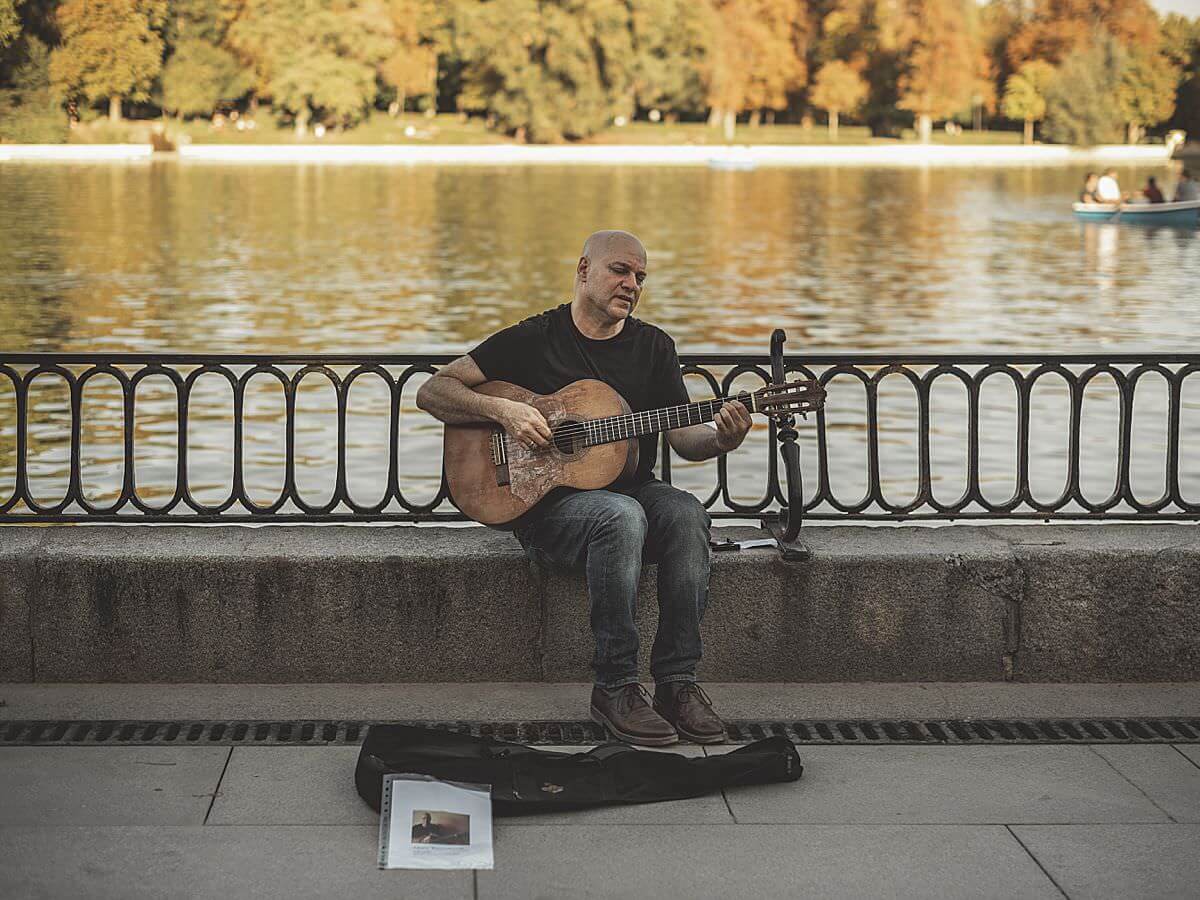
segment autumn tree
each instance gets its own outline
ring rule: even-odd
[[[820,18],[820,36],[816,43],[815,57],[821,61],[843,60],[863,74],[869,85],[869,92],[861,113],[875,135],[892,135],[898,127],[896,105],[898,99],[897,86],[903,67],[902,56],[911,37],[912,25],[906,6],[887,0],[824,0],[818,11]]]
[[[84,96],[90,103],[108,99],[110,120],[120,121],[122,99],[148,100],[151,84],[162,68],[163,41],[161,35],[167,9],[166,0],[66,0],[56,11],[63,44],[53,51],[50,62],[50,77],[53,85],[65,98]]]
[[[1102,32],[1096,34],[1093,42],[1071,53],[1063,62],[1047,90],[1044,132],[1050,139],[1060,143],[1086,146],[1121,141],[1123,127],[1122,115],[1114,100],[1119,87],[1126,60],[1126,52],[1114,38]]]
[[[859,73],[846,63],[835,60],[824,65],[817,73],[810,95],[810,100],[815,106],[828,112],[830,139],[834,141],[838,139],[839,116],[841,112],[853,113],[861,106],[868,94],[869,86]]]
[[[1041,60],[1057,65],[1073,52],[1084,48],[1091,42],[1094,31],[1098,30],[1115,38],[1125,48],[1157,46],[1159,29],[1157,16],[1147,0],[1034,0],[1031,13],[1013,35],[1008,46],[1009,59],[1014,68],[1029,60]]]
[[[244,62],[253,68],[257,93],[271,98],[275,107],[292,115],[297,136],[304,136],[313,117],[345,125],[358,121],[374,100],[377,92],[376,71],[391,49],[390,24],[370,0],[303,0],[303,4],[286,0],[246,0],[242,12],[229,29],[227,41]]]
[[[758,112],[764,109],[777,110],[786,108],[789,92],[802,88],[806,80],[807,5],[799,0],[715,0],[718,26],[712,57],[707,70],[708,98],[711,109],[710,124],[723,123],[726,138],[732,140],[737,113],[750,110],[756,123]]]
[[[460,105],[465,109],[485,112],[498,127],[522,140],[543,143],[586,137],[607,126],[615,116],[632,113],[633,55],[628,6],[621,0],[495,0],[485,3],[465,5],[458,11],[454,43],[465,64]]]
[[[378,69],[382,80],[396,92],[396,99],[391,109],[402,114],[409,97],[428,98],[436,95],[439,57],[435,31],[444,26],[447,16],[444,5],[440,5],[434,0],[389,0],[387,7],[392,34],[392,48]]]
[[[1002,104],[1003,114],[1010,119],[1018,119],[1024,122],[1023,142],[1030,145],[1033,141],[1034,133],[1034,123],[1043,120],[1046,112],[1046,93],[1055,76],[1054,67],[1043,61],[1033,61],[1023,64],[1017,72],[1010,76],[1007,82]]]
[[[968,106],[971,100],[978,63],[978,54],[965,27],[963,0],[907,0],[912,35],[904,54],[905,67],[898,83],[900,97],[897,106],[915,113],[919,138],[925,143],[930,139],[933,119],[947,117]]]

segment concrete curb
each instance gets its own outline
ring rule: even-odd
[[[0,529],[0,680],[54,682],[355,682],[586,681],[592,649],[582,577],[535,568],[510,535],[483,529],[327,526],[97,526]],[[804,532],[814,557],[804,564],[786,563],[771,549],[715,554],[701,676],[708,681],[1174,681],[1194,679],[1200,670],[1200,531],[1188,524],[1097,526],[811,527]],[[655,567],[646,567],[641,588],[639,620],[646,652],[656,625]],[[719,532],[747,536],[757,530],[730,528]]]
[[[541,164],[710,166],[732,168],[807,166],[922,166],[1076,164],[1089,161],[1150,164],[1166,162],[1171,155],[1165,145],[1109,145],[1087,148],[1052,145],[949,145],[907,143],[891,145],[623,145],[536,146],[504,144],[468,145],[431,145],[193,144],[181,146],[175,154],[155,154],[156,158],[176,158],[191,162],[246,163],[298,163],[436,165],[536,165]],[[0,144],[0,161],[102,161],[151,159],[152,149],[149,144],[94,144],[36,145]]]

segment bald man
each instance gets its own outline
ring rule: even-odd
[[[695,676],[702,652],[700,625],[707,601],[710,559],[708,539],[711,519],[698,499],[655,478],[656,436],[640,436],[639,464],[634,475],[600,490],[555,489],[518,521],[513,533],[533,560],[586,573],[595,646],[590,715],[620,740],[651,746],[669,745],[680,738],[714,744],[725,739],[725,727]],[[485,381],[505,381],[548,395],[579,379],[601,379],[622,395],[634,412],[689,403],[673,339],[660,329],[633,317],[647,274],[647,254],[639,239],[624,231],[599,231],[587,238],[576,266],[573,299],[498,332],[430,378],[417,394],[417,405],[448,424],[492,420],[529,447],[547,447],[552,433],[542,414],[532,406],[471,390]],[[729,402],[717,414],[714,425],[691,425],[666,433],[671,447],[687,460],[705,460],[739,447],[751,425],[749,412],[738,402]],[[658,562],[659,623],[650,658],[650,672],[656,683],[653,699],[638,680],[639,637],[635,622],[637,588],[643,560]]]

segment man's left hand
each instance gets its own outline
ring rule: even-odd
[[[714,419],[717,431],[717,446],[722,453],[727,453],[737,448],[742,443],[752,424],[751,415],[744,405],[738,401],[727,401],[717,412]]]

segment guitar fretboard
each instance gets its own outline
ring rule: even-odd
[[[742,393],[728,397],[719,397],[687,404],[585,421],[579,424],[584,428],[584,446],[593,446],[712,421],[719,410],[727,401],[738,400],[751,409],[751,393]]]

